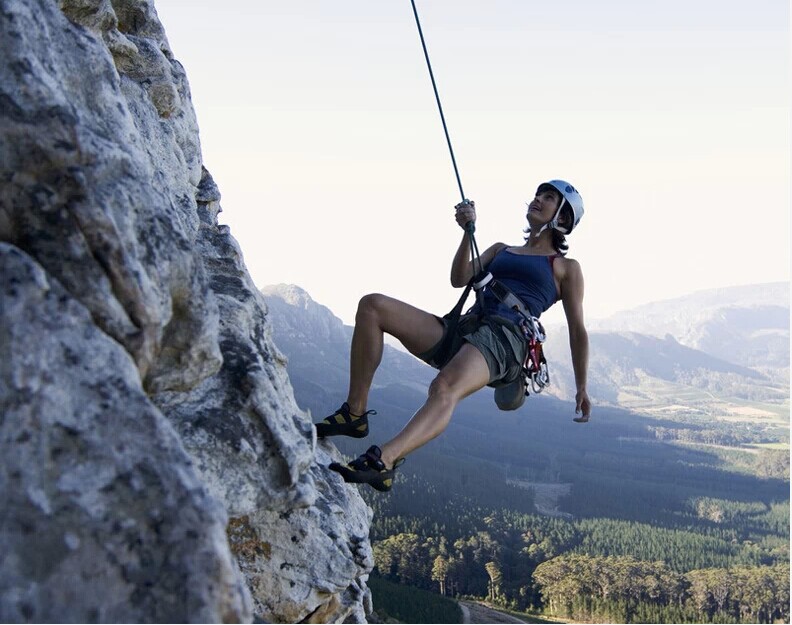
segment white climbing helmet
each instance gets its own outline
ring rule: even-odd
[[[584,213],[584,209],[582,197],[576,189],[569,183],[563,180],[556,179],[540,184],[537,190],[537,195],[542,191],[544,187],[550,186],[561,194],[562,199],[558,209],[552,221],[541,229],[553,228],[564,234],[569,234],[579,223]],[[567,229],[559,225],[558,221],[563,207],[568,203],[573,213],[573,224]]]

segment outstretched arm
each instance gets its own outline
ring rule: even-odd
[[[476,269],[470,256],[470,250],[467,233],[465,231],[453,260],[450,277],[452,286],[458,288],[466,286],[473,276]],[[467,204],[461,203],[457,205],[455,217],[459,226],[464,229],[467,222],[476,222],[475,202],[471,201]],[[497,253],[506,245],[502,243],[496,243],[481,253],[481,259],[482,267],[487,267]]]
[[[565,271],[561,281],[562,300],[569,330],[569,336],[571,353],[576,386],[576,410],[581,416],[573,419],[577,422],[588,422],[591,410],[591,403],[587,393],[587,380],[589,349],[588,335],[584,323],[583,304],[584,285],[582,271],[578,262],[571,259],[565,259]]]

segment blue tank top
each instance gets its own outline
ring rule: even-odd
[[[495,278],[515,294],[529,310],[534,317],[538,317],[555,303],[558,297],[552,266],[555,256],[546,256],[526,255],[513,253],[504,248],[491,262],[487,268]],[[485,313],[509,318],[519,323],[521,315],[500,302],[489,290],[485,288],[483,300]],[[472,307],[471,312],[480,312],[478,302]]]

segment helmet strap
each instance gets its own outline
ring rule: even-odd
[[[539,231],[536,236],[538,236],[547,229],[554,229],[558,230],[564,234],[568,234],[568,231],[560,227],[559,226],[559,220],[561,209],[565,206],[566,200],[562,195],[561,201],[557,210],[552,220],[543,226]]]

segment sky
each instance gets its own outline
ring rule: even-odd
[[[466,197],[477,201],[477,242],[482,250],[497,241],[522,244],[526,205],[541,181],[558,178],[570,181],[584,197],[586,215],[569,239],[569,256],[582,263],[587,318],[603,318],[617,311],[710,288],[790,280],[790,17],[788,0],[665,0],[661,2],[558,0],[550,3],[527,0],[416,0]],[[199,125],[204,163],[222,192],[220,219],[239,242],[256,285],[295,283],[351,325],[360,296],[379,291],[440,315],[449,311],[461,293],[449,285],[450,264],[463,233],[454,221],[454,205],[461,200],[409,0],[210,0],[161,0],[155,4],[175,56],[186,68]],[[562,306],[555,306],[542,319],[563,324]]]

